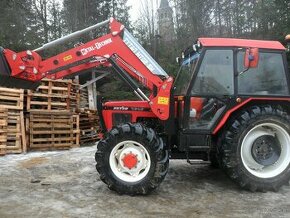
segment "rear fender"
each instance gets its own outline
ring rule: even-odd
[[[290,98],[274,98],[268,97],[270,98],[264,97],[260,97],[262,98],[251,98],[245,99],[237,98],[237,102],[240,101],[238,104],[226,112],[218,124],[213,131],[212,135],[217,135],[221,129],[225,126],[229,119],[239,112],[245,108],[256,105],[266,104],[275,105],[279,105],[283,106],[284,105],[288,111],[290,111],[290,107],[289,102],[290,102]]]

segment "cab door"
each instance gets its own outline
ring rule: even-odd
[[[198,65],[194,73],[185,98],[183,122],[183,127],[185,127],[185,131],[200,133],[202,131],[209,134],[215,126],[226,110],[227,106],[229,106],[235,92],[234,68],[235,64],[234,57],[234,49],[228,48],[229,49],[208,48],[203,51]]]

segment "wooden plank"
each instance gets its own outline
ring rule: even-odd
[[[20,113],[21,125],[20,123],[21,127],[21,134],[22,148],[24,153],[28,152],[27,151],[27,147],[26,138],[25,126],[24,113],[22,112]]]
[[[4,105],[0,105],[0,108],[4,108],[14,110],[23,110],[23,105],[18,106]]]
[[[51,88],[51,90],[60,91],[65,91],[69,90],[65,87],[57,87],[53,86],[51,87],[43,85],[42,85],[38,87],[38,90],[42,90],[42,89],[46,90],[50,90]]]
[[[0,142],[6,142],[7,140],[7,136],[5,135],[0,135]]]
[[[33,97],[36,98],[34,97],[49,98],[53,98],[58,99],[56,98],[65,99],[69,98],[69,95],[67,94],[52,94],[54,95],[50,94],[36,93],[32,93],[28,94],[29,97]]]
[[[78,115],[73,115],[73,129],[74,139],[74,143],[73,147],[79,147],[80,145],[80,128],[79,130],[80,116]]]
[[[60,144],[59,146],[55,147],[49,147],[49,144],[43,144],[41,145],[32,145],[34,146],[30,148],[31,150],[36,151],[46,151],[61,150],[68,150],[72,147],[71,146],[70,144]]]
[[[52,131],[42,130],[34,131],[36,130],[32,131],[33,136],[34,135],[43,135],[58,134],[71,134],[71,130],[70,129],[68,130],[54,130]]]
[[[14,89],[8,88],[0,87],[0,92],[6,93],[10,93],[23,94],[24,92],[24,90],[22,89]]]
[[[60,137],[58,138],[55,137],[51,138],[33,138],[31,142],[29,143],[42,142],[47,142],[45,143],[50,142],[54,142],[63,141],[67,141],[71,142],[73,139],[73,137]]]
[[[36,109],[29,109],[29,112],[41,112],[39,113],[43,112],[47,112],[50,113],[55,112],[68,113],[71,112],[66,109],[62,109],[52,110],[51,111],[44,109],[46,110]]]
[[[18,98],[21,96],[17,96],[13,97],[0,95],[0,100],[4,100],[13,102],[17,102],[21,99]]]

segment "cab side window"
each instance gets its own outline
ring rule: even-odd
[[[233,54],[233,50],[207,50],[204,57],[197,75],[191,94],[200,96],[205,95],[232,95],[234,92],[234,75]]]
[[[257,68],[251,68],[247,71],[238,76],[238,90],[239,94],[244,95],[288,95],[287,82],[285,70],[284,68],[283,57],[281,53],[259,52],[259,63]],[[240,51],[238,54],[238,72],[244,72],[244,59],[245,51]]]

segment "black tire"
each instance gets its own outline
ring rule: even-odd
[[[290,164],[281,172],[277,175],[269,178],[262,178],[262,176],[258,177],[257,174],[250,172],[245,165],[242,159],[242,146],[243,140],[251,130],[258,127],[265,128],[262,124],[271,124],[281,126],[285,131],[285,133],[289,135],[290,131],[290,117],[282,108],[277,106],[275,107],[266,105],[268,106],[255,106],[245,110],[242,112],[229,122],[221,137],[218,147],[218,155],[220,164],[223,169],[225,169],[226,173],[243,188],[252,191],[260,191],[264,192],[269,191],[277,191],[283,185],[289,184],[290,174]],[[254,143],[250,144],[252,155],[253,153],[253,149]],[[254,142],[258,140],[258,136]],[[277,137],[276,133],[274,137]],[[287,164],[288,158],[286,162]]]
[[[147,128],[140,124],[132,124],[128,123],[114,128],[108,133],[106,135],[103,140],[100,141],[98,145],[98,149],[95,155],[96,163],[97,161],[96,168],[100,175],[101,180],[108,185],[109,188],[121,194],[136,195],[144,195],[157,188],[164,179],[167,173],[169,165],[169,158],[168,151],[165,147],[161,138],[159,138],[153,130],[149,128]],[[146,149],[149,154],[151,162],[150,168],[146,176],[142,180],[135,182],[130,182],[122,180],[114,174],[110,165],[110,155],[116,145],[121,142],[130,140],[140,143]]]
[[[217,152],[215,150],[211,150],[209,154],[210,164],[211,167],[216,169],[220,168],[219,161],[218,162]]]

